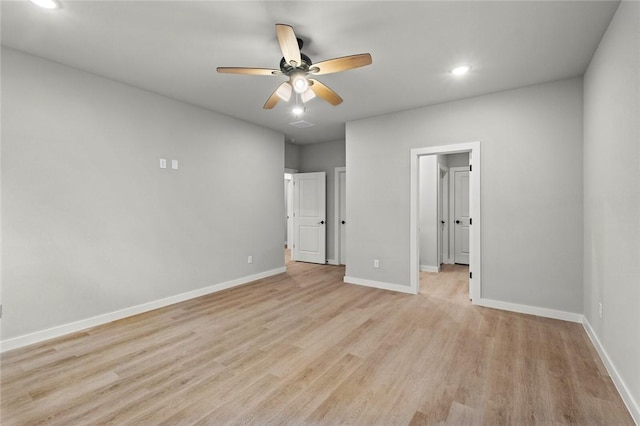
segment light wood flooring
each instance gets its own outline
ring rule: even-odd
[[[28,424],[294,424],[352,424],[375,425],[408,424],[447,424],[526,425],[530,424],[633,425],[632,421],[581,325],[472,306],[468,300],[465,267],[448,266],[439,274],[422,274],[422,294],[413,296],[342,283],[344,267],[290,263],[286,273],[1,355],[1,425]]]

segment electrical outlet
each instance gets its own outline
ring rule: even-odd
[[[378,259],[374,259],[373,263],[373,267],[375,268],[379,268],[379,261]]]
[[[602,320],[603,316],[603,306],[602,302],[599,302],[599,316]]]
[[[161,158],[159,163],[160,167],[160,168],[165,169],[166,169],[167,165],[167,160],[163,158]]]
[[[247,264],[252,264],[253,262],[253,258],[252,256],[248,256],[247,262],[249,263]]]

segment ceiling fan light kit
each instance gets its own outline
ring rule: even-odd
[[[280,69],[251,68],[241,67],[218,67],[217,72],[222,73],[253,75],[284,76],[289,77],[289,80],[279,85],[265,103],[263,109],[273,109],[280,100],[289,101],[293,90],[299,97],[304,104],[317,96],[334,106],[339,105],[343,101],[341,97],[331,89],[311,76],[321,75],[340,72],[372,64],[372,59],[369,53],[352,55],[328,60],[313,64],[310,58],[301,52],[303,41],[296,37],[294,30],[290,25],[282,24],[276,24],[276,34],[283,56],[280,62]],[[298,115],[304,112],[304,106],[301,111]]]
[[[306,75],[300,72],[295,72],[297,73],[292,74],[290,81],[292,86],[295,91],[299,94],[306,92],[309,87],[309,83],[306,77]]]

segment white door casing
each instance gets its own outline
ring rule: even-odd
[[[422,155],[452,154],[463,152],[468,152],[470,169],[469,184],[470,213],[473,220],[470,228],[469,289],[469,296],[474,304],[481,303],[482,299],[481,230],[482,223],[480,202],[481,198],[481,150],[479,141],[429,147],[410,149],[410,221],[409,234],[410,256],[409,264],[410,278],[410,292],[416,294],[420,293],[420,267],[419,263],[420,255],[419,232],[419,160]],[[450,167],[450,176],[449,183],[452,187],[452,172]]]
[[[458,264],[469,264],[469,258],[470,248],[469,244],[470,240],[469,236],[470,232],[470,215],[469,192],[469,172],[467,167],[461,168],[454,168],[453,174],[454,178],[453,192],[454,208],[454,262]]]
[[[314,173],[301,173],[293,175],[294,193],[294,242],[292,250],[292,260],[322,264],[326,264],[326,172],[316,172]]]

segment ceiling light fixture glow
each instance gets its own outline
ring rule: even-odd
[[[293,107],[292,110],[293,115],[297,117],[301,116],[304,112],[304,107],[297,105]]]
[[[471,68],[472,67],[464,65],[466,66],[460,66],[455,68],[451,70],[451,73],[458,76],[466,74],[469,70],[470,71]]]
[[[305,92],[306,92],[309,87],[309,83],[304,74],[298,73],[291,76],[291,84],[293,88],[297,93],[301,94]]]
[[[55,0],[30,0],[32,3],[40,7],[47,9],[55,9],[60,8],[60,4]]]

